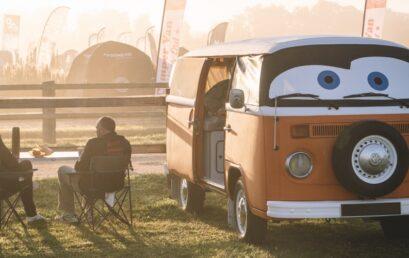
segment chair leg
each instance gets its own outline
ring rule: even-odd
[[[105,205],[112,214],[119,220],[125,224],[129,226],[130,225],[129,221],[126,220],[117,213],[117,211],[116,211],[104,200]]]
[[[6,201],[10,208],[12,212],[17,219],[21,224],[26,231],[27,227],[23,220],[22,220],[20,216],[15,209],[16,205],[17,202],[20,196],[19,195],[16,199],[16,200],[13,204],[7,199]]]

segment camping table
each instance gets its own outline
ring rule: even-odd
[[[79,152],[77,151],[66,151],[60,152],[62,151],[56,151],[58,152],[53,152],[52,154],[48,156],[42,157],[37,158],[33,156],[28,152],[21,152],[20,155],[20,159],[23,160],[27,160],[46,161],[67,160],[70,160],[79,158]]]

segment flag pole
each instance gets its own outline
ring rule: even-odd
[[[166,4],[167,0],[164,0],[164,3],[162,17],[162,21],[160,30],[158,46],[157,58],[156,63],[155,80],[156,82],[158,70],[159,64],[160,53],[161,45],[162,35],[163,31],[164,21],[166,9]]]
[[[363,21],[362,28],[361,37],[364,37],[365,24],[366,18],[366,13],[368,0],[365,0],[365,4],[363,17]]]

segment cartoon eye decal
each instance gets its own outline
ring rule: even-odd
[[[335,72],[327,70],[322,72],[318,75],[318,83],[324,88],[328,90],[332,90],[336,88],[340,85],[340,77]]]
[[[379,72],[373,72],[368,75],[368,82],[372,88],[378,91],[383,91],[387,89],[389,85],[389,81],[387,77],[383,73]]]

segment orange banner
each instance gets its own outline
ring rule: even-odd
[[[383,8],[387,8],[386,7],[387,0],[368,0],[367,4],[366,9]]]

